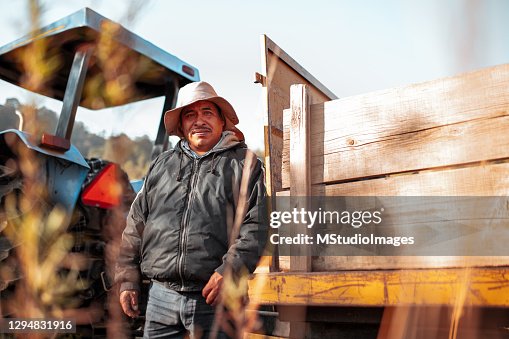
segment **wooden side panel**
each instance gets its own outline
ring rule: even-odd
[[[312,106],[311,145],[313,174],[312,183],[331,183],[391,174],[509,157],[509,80],[509,65],[502,65],[458,76],[405,87],[381,91],[332,101]],[[282,188],[289,188],[288,128],[285,128],[282,173]]]
[[[509,75],[509,65],[501,65],[458,76],[311,105],[310,142],[312,196],[507,196],[509,192]],[[509,290],[507,283],[509,257],[455,257],[433,256],[426,257],[404,256],[393,257],[375,256],[340,257],[320,256],[312,259],[312,273],[285,272],[265,276],[264,290],[255,296],[262,303],[302,305],[386,306],[395,305],[453,305],[465,297],[465,305],[488,306],[509,306]],[[283,124],[275,129],[283,137],[278,146],[277,160],[272,157],[271,166],[278,174],[272,196],[293,196],[292,187],[296,179],[292,177],[290,147],[297,142],[294,135],[290,136],[292,122],[291,113],[289,109],[277,118]],[[289,257],[279,257],[282,271],[291,269]],[[281,98],[281,91],[276,91],[276,101]],[[280,80],[281,87],[290,87]],[[280,105],[281,111],[289,106]]]

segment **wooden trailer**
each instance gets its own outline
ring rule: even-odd
[[[256,74],[256,81],[262,85],[266,101],[265,153],[266,177],[272,209],[281,196],[357,196],[502,197],[509,197],[509,65],[501,65],[442,79],[339,99],[266,36],[262,36],[262,74]],[[288,322],[288,328],[277,335],[295,338],[310,337],[446,338],[463,337],[504,337],[508,335],[509,317],[509,258],[498,252],[491,256],[279,256],[276,247],[269,272],[256,274],[250,285],[251,298],[262,304],[276,306],[280,320]],[[503,240],[493,233],[493,243]]]

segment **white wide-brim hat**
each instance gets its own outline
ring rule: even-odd
[[[209,83],[202,81],[187,84],[179,90],[177,103],[176,107],[165,112],[164,119],[165,129],[169,135],[175,135],[184,138],[184,135],[179,126],[180,117],[182,109],[196,102],[205,100],[212,102],[218,106],[225,119],[225,123],[224,130],[233,131],[239,140],[244,140],[243,133],[237,128],[235,126],[239,121],[236,112],[230,103],[225,99],[217,95],[217,94],[213,88]]]

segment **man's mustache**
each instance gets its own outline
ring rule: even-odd
[[[204,126],[200,127],[197,127],[192,129],[191,131],[192,133],[201,132],[210,132],[211,130],[211,128]]]

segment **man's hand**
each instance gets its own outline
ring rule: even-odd
[[[206,303],[215,306],[219,301],[219,296],[221,291],[222,285],[223,277],[220,273],[215,272],[210,278],[208,282],[202,291],[202,295],[206,298]]]
[[[121,292],[119,300],[124,313],[128,316],[132,318],[136,318],[140,313],[138,306],[138,292],[134,290],[126,290]]]

